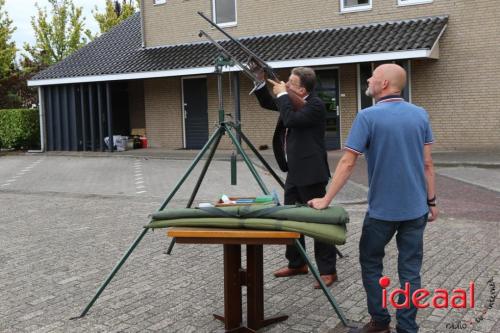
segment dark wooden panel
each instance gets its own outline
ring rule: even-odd
[[[62,150],[62,130],[61,125],[62,127],[61,118],[61,98],[60,94],[61,90],[60,86],[55,86],[53,98],[54,98],[54,120],[55,142],[55,150],[59,150],[58,151]]]
[[[88,114],[87,105],[87,97],[85,91],[86,86],[84,84],[80,84],[80,107],[81,112],[80,114],[81,118],[81,122],[82,144],[82,150],[85,151],[87,150],[87,131],[86,126],[88,123],[87,119],[86,119]]]
[[[101,83],[97,83],[97,108],[98,118],[97,116],[98,122],[98,129],[99,137],[98,135],[99,145],[98,144],[99,148],[100,151],[104,151],[104,144],[103,139],[104,141],[103,128],[103,102],[102,91],[102,87]]]
[[[106,82],[105,86],[106,90],[106,99],[107,121],[107,131],[109,139],[109,151],[113,151],[114,144],[113,137],[113,129],[112,112],[111,91],[109,82]]]
[[[95,139],[96,128],[95,127],[95,113],[94,102],[95,98],[94,93],[94,88],[93,84],[88,84],[88,88],[89,108],[88,109],[90,129],[90,134],[91,150],[94,151],[96,150]]]
[[[45,95],[44,99],[45,103],[45,115],[46,131],[47,145],[46,149],[49,151],[54,151],[54,128],[53,105],[53,97],[52,99],[53,91],[53,86],[48,86],[43,88],[42,88]]]

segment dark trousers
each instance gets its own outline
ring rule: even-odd
[[[385,247],[395,234],[398,252],[398,271],[401,288],[404,289],[405,283],[410,282],[410,295],[421,286],[420,272],[423,258],[423,235],[427,220],[427,214],[417,219],[404,221],[384,221],[371,218],[366,214],[363,225],[359,248],[363,284],[367,295],[368,310],[373,320],[383,323],[389,323],[391,318],[387,308],[382,307],[382,289],[379,283],[383,270],[383,260],[385,253]],[[418,333],[418,326],[415,322],[417,311],[410,299],[410,308],[398,309],[396,313],[397,323],[396,329],[398,333]],[[398,303],[403,303],[404,299],[400,296]],[[394,289],[392,285],[389,289]]]
[[[284,203],[287,205],[292,205],[297,203],[302,204],[307,204],[307,201],[314,198],[319,198],[324,196],[326,192],[326,188],[327,182],[320,183],[306,186],[299,187],[286,183],[285,186]],[[333,245],[316,240],[314,240],[314,245],[315,257],[320,275],[324,275],[336,273],[336,247]],[[286,249],[286,257],[289,261],[288,268],[297,268],[306,264],[299,251],[294,245],[288,245]],[[303,247],[305,248],[305,240],[303,234],[299,240]]]

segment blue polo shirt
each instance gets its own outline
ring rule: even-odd
[[[398,96],[387,96],[375,105],[360,111],[355,119],[344,147],[359,154],[364,154],[367,162],[369,187],[368,198],[368,213],[371,218],[389,221],[401,221],[414,219],[422,216],[428,212],[427,199],[427,186],[424,171],[423,145],[433,143],[433,137],[428,115],[424,109],[407,102]]]

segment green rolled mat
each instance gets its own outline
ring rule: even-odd
[[[332,206],[322,210],[318,210],[305,206],[285,205],[287,206],[278,206],[285,208],[280,210],[270,210],[269,214],[258,217],[271,219],[326,224],[345,224],[349,222],[349,218],[348,214],[342,206]],[[196,208],[168,208],[164,210],[151,215],[153,220],[165,220],[189,218],[198,218],[221,217],[221,215],[217,215],[211,212]],[[276,205],[252,205],[250,206],[240,206],[220,207],[216,208],[228,213],[232,215],[236,218],[253,218],[252,214],[258,213],[259,210],[268,209]]]
[[[263,196],[259,196],[255,197],[255,203],[272,203],[274,198],[273,197],[272,195],[267,195]]]
[[[300,233],[330,244],[341,245],[345,244],[346,238],[346,228],[345,224],[339,225],[292,221],[286,220],[282,220],[255,218],[242,219],[238,218],[210,217],[212,218],[183,218],[167,220],[156,220],[144,227],[154,229],[158,228],[177,227],[199,227],[222,228],[248,229],[259,230],[268,230],[291,231]]]

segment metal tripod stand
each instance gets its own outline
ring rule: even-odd
[[[269,195],[269,191],[256,170],[254,165],[242,147],[237,137],[238,136],[243,140],[252,151],[267,170],[280,185],[284,187],[283,182],[241,130],[239,125],[232,122],[225,121],[225,117],[223,105],[222,86],[222,71],[224,67],[232,65],[231,61],[222,54],[216,59],[215,73],[218,77],[219,121],[217,128],[197,155],[182,177],[177,183],[172,191],[161,205],[158,211],[163,211],[168,204],[205,154],[209,151],[207,158],[186,207],[190,208],[192,205],[220,142],[225,133],[227,134],[246,164],[264,194]],[[144,228],[115,266],[107,278],[99,288],[94,296],[79,316],[71,319],[76,319],[85,317],[90,309],[143,238],[149,229]],[[298,240],[295,240],[295,244],[318,282],[323,292],[329,301],[344,326],[348,326],[344,315],[329,290],[325,285],[318,272],[309,259],[304,249]],[[170,245],[167,253],[169,253],[175,243],[175,239],[173,239]]]

